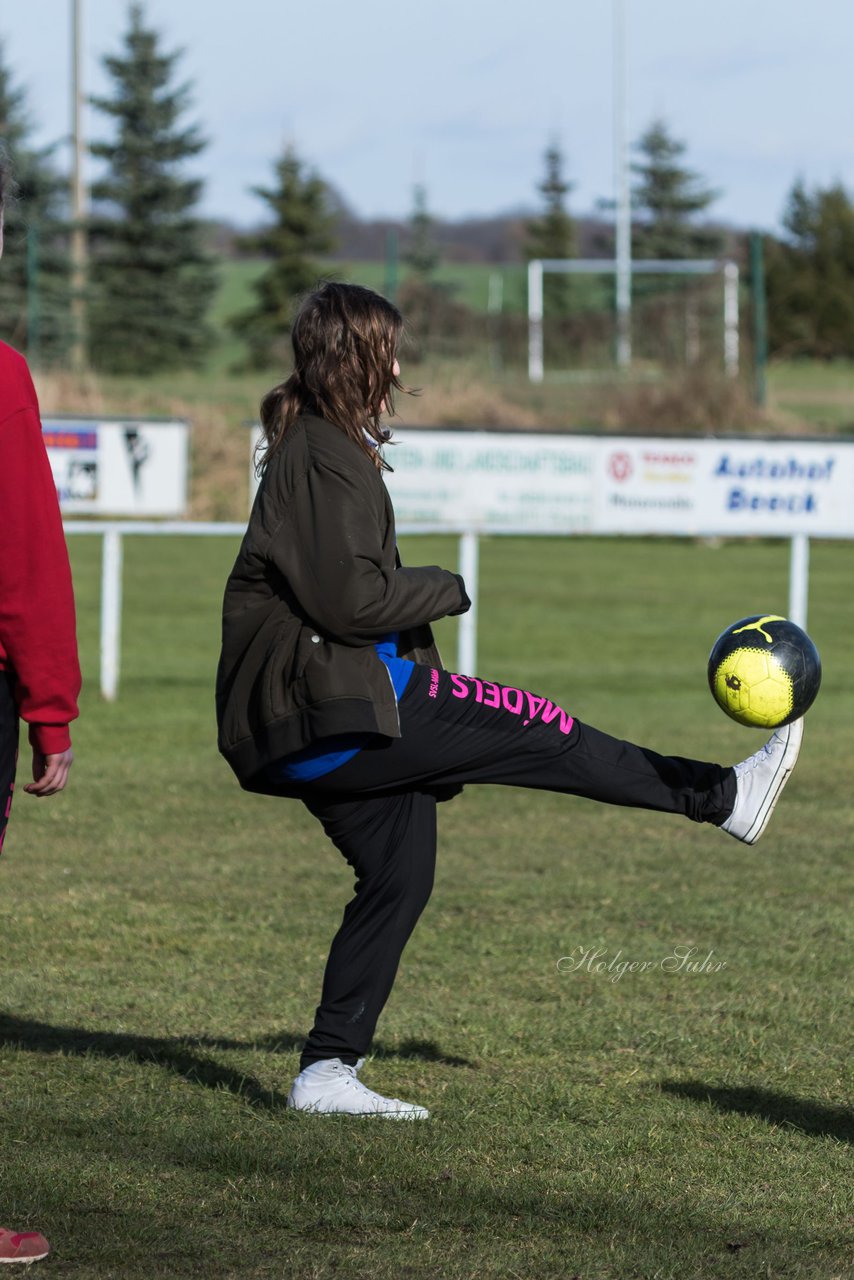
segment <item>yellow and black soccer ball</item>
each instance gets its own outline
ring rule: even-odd
[[[776,615],[756,615],[734,622],[715,641],[709,658],[708,677],[712,693],[719,706],[732,718],[743,725],[768,729],[779,727],[800,718],[814,702],[821,683],[821,663],[817,649],[805,631],[789,620]]]

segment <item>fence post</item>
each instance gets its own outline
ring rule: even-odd
[[[528,375],[531,382],[542,382],[544,377],[544,347],[543,328],[544,312],[543,289],[543,266],[541,260],[532,260],[528,265]]]
[[[739,369],[739,268],[735,262],[727,262],[724,267],[724,364],[727,377],[737,377]]]
[[[790,570],[789,618],[802,628],[806,630],[808,601],[809,557],[809,538],[805,533],[794,534],[791,539]]]
[[[459,617],[457,671],[462,674],[474,675],[476,670],[476,659],[478,582],[479,553],[478,534],[472,530],[467,530],[460,536],[459,559],[459,572],[465,583],[467,592],[471,601],[471,609]]]
[[[118,689],[120,662],[122,577],[123,544],[121,530],[115,526],[104,527],[102,556],[101,617],[100,644],[101,650],[100,678],[101,694],[107,701],[114,702]]]

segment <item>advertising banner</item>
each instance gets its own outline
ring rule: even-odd
[[[63,513],[81,513],[115,516],[181,516],[187,511],[189,428],[188,422],[98,421],[47,418],[43,422],[43,436]]]
[[[588,436],[421,429],[396,431],[385,456],[395,470],[384,474],[399,524],[424,524],[489,533],[590,534],[649,534],[695,536],[779,536],[854,537],[854,440],[807,440]]]
[[[785,536],[802,533],[813,536],[851,536],[854,531],[854,441],[836,441],[603,438],[600,442],[595,523],[597,532]]]
[[[578,532],[591,532],[594,518],[594,472],[596,457],[587,440],[569,436],[517,435],[483,432],[403,431],[393,437],[397,443],[387,448],[385,456],[395,470],[385,476],[398,521],[453,525],[469,524],[484,532]]]

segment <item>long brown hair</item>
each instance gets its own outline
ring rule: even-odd
[[[392,303],[372,290],[357,285],[327,282],[305,299],[296,316],[291,335],[294,354],[294,370],[286,380],[269,391],[261,402],[261,421],[265,443],[259,465],[262,470],[282,444],[291,425],[301,413],[320,416],[346,432],[380,469],[386,467],[379,448],[391,435],[380,423],[380,413],[394,414],[393,392],[407,390],[392,371],[403,327],[402,315]]]

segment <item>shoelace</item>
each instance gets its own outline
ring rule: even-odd
[[[345,1081],[345,1087],[358,1089],[366,1093],[372,1093],[365,1084],[358,1079],[357,1073],[364,1060],[363,1059],[355,1064],[349,1064],[341,1062],[335,1069],[337,1073],[349,1077]]]
[[[736,777],[740,777],[748,771],[760,767],[773,754],[773,746],[778,739],[778,734],[776,731],[769,740],[764,744],[762,748],[747,759],[735,766]]]
[[[364,1065],[365,1059],[361,1057],[356,1064],[348,1064],[340,1061],[340,1069],[347,1073],[355,1080],[357,1080],[358,1073],[362,1066]]]
[[[341,1063],[339,1068],[351,1078],[346,1082],[346,1087],[354,1087],[362,1091],[366,1094],[383,1102],[388,1102],[402,1106],[407,1105],[397,1098],[387,1099],[369,1088],[359,1080],[357,1074],[366,1060],[363,1058],[358,1060],[356,1064]]]

